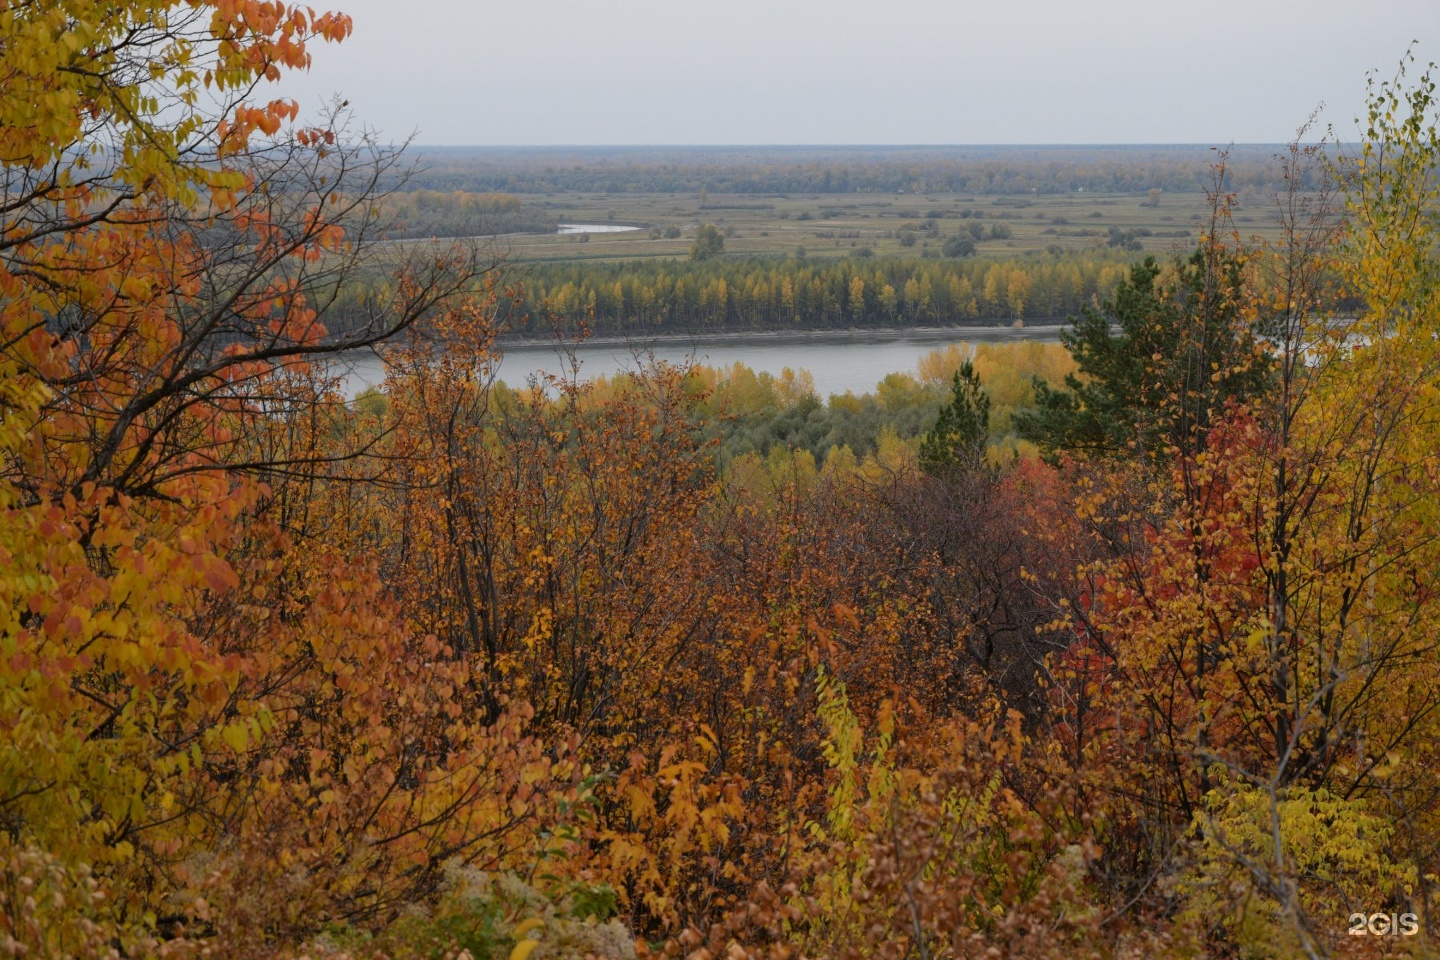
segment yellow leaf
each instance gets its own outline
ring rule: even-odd
[[[237,751],[243,750],[246,746],[249,738],[247,727],[243,722],[222,728],[222,738],[225,743]]]

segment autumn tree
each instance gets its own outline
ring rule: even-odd
[[[279,3],[103,4],[10,4],[0,15],[5,60],[0,99],[0,308],[1,507],[5,532],[0,683],[0,811],[9,837],[104,885],[96,918],[123,940],[205,922],[238,951],[266,936],[301,934],[326,918],[370,918],[436,888],[444,859],[480,854],[479,837],[510,837],[530,816],[512,807],[521,776],[579,785],[560,748],[544,755],[521,728],[522,711],[463,721],[452,691],[467,688],[465,674],[425,667],[441,653],[435,640],[408,632],[363,563],[295,538],[311,535],[284,490],[334,457],[320,442],[335,429],[336,406],[311,362],[341,349],[374,343],[438,310],[475,275],[469,254],[421,252],[344,317],[331,310],[371,259],[377,184],[395,171],[396,154],[329,117],[318,127],[293,127],[294,103],[253,101],[267,81],[308,63],[306,44],[346,37],[349,19]],[[224,911],[197,906],[209,895]]]
[[[714,224],[706,223],[698,228],[695,239],[692,243],[690,251],[691,259],[695,261],[701,261],[710,259],[720,255],[724,249],[724,236]]]
[[[1130,876],[1176,874],[1182,915],[1205,923],[1213,940],[1240,948],[1321,957],[1346,947],[1337,916],[1374,902],[1427,920],[1433,909],[1433,838],[1434,597],[1416,571],[1432,564],[1435,348],[1434,179],[1437,146],[1429,75],[1407,88],[1403,69],[1395,79],[1372,87],[1359,154],[1339,166],[1340,194],[1292,189],[1275,197],[1281,239],[1251,252],[1240,309],[1269,332],[1270,387],[1211,419],[1204,444],[1171,459],[1167,482],[1099,482],[1082,501],[1081,516],[1123,518],[1120,557],[1090,567],[1095,592],[1076,608],[1077,644],[1055,663],[1065,695],[1061,736],[1083,738],[1099,792],[1112,795],[1111,826],[1148,854],[1132,865]],[[1296,146],[1284,157],[1288,183],[1323,182],[1321,152]],[[1323,308],[1337,280],[1362,308],[1343,323]],[[1113,786],[1144,782],[1137,792]]]

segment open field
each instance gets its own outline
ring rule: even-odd
[[[702,198],[696,194],[555,193],[523,196],[525,207],[540,209],[560,223],[633,224],[642,229],[626,233],[563,235],[507,235],[494,241],[511,262],[676,258],[688,256],[693,236],[700,224],[713,223],[726,233],[726,255],[802,255],[815,258],[864,256],[867,249],[875,256],[941,256],[945,239],[958,236],[973,240],[978,256],[1000,259],[1049,250],[1074,251],[1111,246],[1112,230],[1122,232],[1136,251],[1163,253],[1189,248],[1210,220],[1209,202],[1202,192],[1147,195],[1077,193],[1068,195],[1000,196],[964,194],[723,194]],[[1258,205],[1234,209],[1234,227],[1244,235],[1273,232],[1267,212]],[[914,239],[909,247],[902,245],[907,235]]]

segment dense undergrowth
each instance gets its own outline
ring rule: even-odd
[[[511,391],[492,378],[497,328],[521,294],[462,251],[417,250],[336,337],[322,323],[353,277],[373,275],[374,193],[394,159],[332,118],[296,129],[292,105],[245,103],[264,75],[305,64],[304,43],[344,39],[348,20],[265,2],[66,2],[2,8],[0,281],[0,953],[17,957],[948,957],[1361,956],[1432,951],[1437,839],[1437,407],[1436,140],[1429,78],[1374,87],[1365,145],[1348,166],[1298,147],[1289,155],[1280,244],[1248,246],[1230,233],[1223,196],[1194,260],[1134,267],[1067,345],[943,354],[865,397],[814,398],[802,379],[655,366],[629,378]],[[384,395],[343,403],[323,361],[329,352],[387,342]],[[1319,309],[1333,280],[1366,308],[1343,324]],[[91,166],[76,146],[95,143],[116,162]],[[161,76],[174,96],[163,104],[139,78]],[[205,87],[223,99],[214,114],[195,108]]]

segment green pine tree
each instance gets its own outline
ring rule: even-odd
[[[990,399],[971,362],[967,359],[953,376],[950,402],[942,408],[935,425],[921,440],[919,457],[921,469],[934,476],[958,471],[972,472],[983,468],[989,437]]]
[[[1258,349],[1257,331],[1243,317],[1241,262],[1214,246],[1198,250],[1186,261],[1173,263],[1174,287],[1162,290],[1160,265],[1150,256],[1135,266],[1100,311],[1086,307],[1060,338],[1079,366],[1079,375],[1066,376],[1064,390],[1037,380],[1034,407],[1015,416],[1016,433],[1053,453],[1061,450],[1098,455],[1145,455],[1165,460],[1174,455],[1201,451],[1212,418],[1230,401],[1245,402],[1266,390],[1272,368],[1267,355]]]

